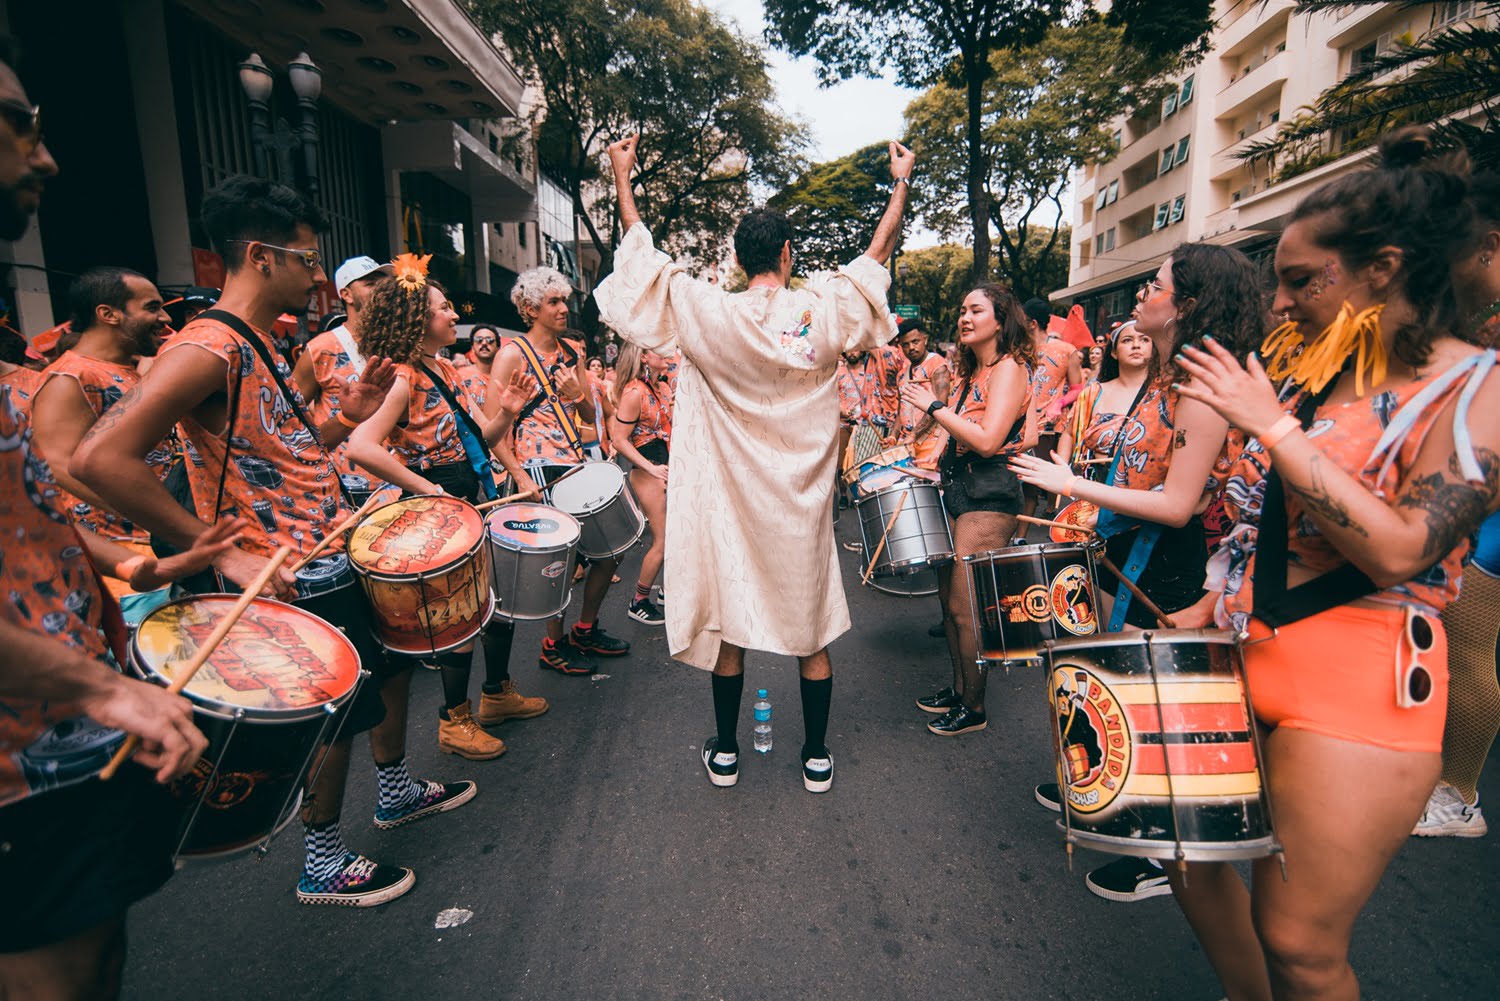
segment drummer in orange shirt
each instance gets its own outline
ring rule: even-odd
[[[896,342],[909,364],[901,378],[901,386],[913,383],[928,385],[936,401],[947,404],[952,386],[952,371],[946,359],[930,351],[923,321],[915,317],[901,321]],[[912,448],[914,464],[923,469],[935,470],[948,440],[947,434],[933,416],[917,411],[913,405],[903,401],[900,406],[898,426],[900,435],[898,442]]]

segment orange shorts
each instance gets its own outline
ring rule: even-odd
[[[1397,705],[1396,663],[1410,664],[1414,655],[1404,634],[1404,611],[1398,607],[1378,608],[1344,605],[1280,628],[1273,638],[1269,628],[1253,620],[1244,652],[1246,679],[1255,715],[1265,725],[1311,731],[1336,738],[1403,751],[1441,752],[1448,695],[1447,644],[1440,620],[1428,615],[1434,634],[1434,649],[1418,658],[1433,678],[1432,696],[1422,705],[1406,709]]]

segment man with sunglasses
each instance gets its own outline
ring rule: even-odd
[[[253,580],[279,545],[305,555],[349,513],[330,452],[380,407],[395,377],[390,359],[369,358],[360,375],[341,389],[339,412],[320,422],[307,416],[300,393],[290,388],[285,363],[274,358],[269,331],[282,312],[302,310],[324,277],[316,245],[322,216],[306,198],[287,187],[236,176],[205,195],[201,223],[226,261],[227,278],[218,309],[204,314],[166,343],[143,381],[96,424],[70,463],[74,475],[116,509],[172,545],[180,545],[220,516],[254,515],[237,545],[214,562],[220,577],[241,588]],[[351,622],[325,609],[332,624],[342,628],[373,676],[361,687],[334,742],[325,749],[304,802],[305,863],[296,898],[302,903],[371,906],[402,896],[415,883],[411,870],[377,863],[347,850],[339,827],[353,735],[369,729],[379,788],[375,825],[387,829],[460,806],[476,795],[473,783],[415,782],[408,773],[404,753],[410,662],[384,656],[364,615]],[[187,466],[196,512],[184,509],[156,479],[143,460],[150,448],[173,424],[180,424],[192,460]],[[272,597],[297,602],[308,597],[285,566],[266,588]]]

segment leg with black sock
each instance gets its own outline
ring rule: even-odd
[[[446,720],[450,718],[449,709],[458,707],[469,700],[468,690],[473,656],[473,648],[470,644],[464,650],[452,651],[438,655],[435,659],[440,666],[444,696],[444,704],[439,713],[441,719]]]
[[[498,693],[503,683],[511,678],[508,666],[514,639],[514,626],[511,622],[497,619],[488,624],[481,636],[481,640],[485,665],[485,679],[482,690],[487,693]]]
[[[799,658],[801,700],[805,735],[801,755],[805,788],[811,792],[819,793],[828,791],[832,784],[832,761],[826,742],[832,690],[831,662],[826,649],[808,657]]]
[[[716,787],[725,788],[735,786],[738,778],[738,754],[737,729],[743,685],[743,666],[744,652],[742,648],[721,643],[711,680],[717,733],[705,741],[702,751],[702,760],[711,783]]]

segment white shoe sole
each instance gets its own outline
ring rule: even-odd
[[[955,737],[982,731],[987,729],[987,720],[986,722],[957,731],[947,731],[935,729],[932,725],[928,724],[929,731],[935,735],[947,737]]]
[[[1119,892],[1100,887],[1086,880],[1086,885],[1090,892],[1102,898],[1113,901],[1130,903],[1165,895],[1170,895],[1172,891],[1170,885],[1163,879],[1159,885],[1154,885],[1146,889],[1127,892]]]
[[[712,771],[709,766],[708,759],[702,759],[705,770],[712,785],[719,788],[727,788],[735,786],[738,781],[738,771],[730,775],[720,775]]]
[[[640,623],[652,626],[664,626],[665,619],[658,620],[652,619],[644,615],[633,612],[627,612],[629,618]]]
[[[296,895],[298,903],[308,905],[323,905],[357,907],[371,907],[380,905],[400,897],[412,889],[415,883],[415,873],[411,870],[406,870],[405,878],[382,890],[360,895],[340,894],[308,894],[298,891]]]
[[[804,773],[803,777],[805,789],[812,793],[825,793],[831,789],[833,781],[831,772],[826,780],[812,780]]]
[[[1440,837],[1466,838],[1471,839],[1484,837],[1488,832],[1487,824],[1482,820],[1478,823],[1449,822],[1437,827],[1418,827],[1413,830],[1413,836],[1433,838]]]
[[[374,826],[381,830],[389,830],[432,816],[455,809],[469,802],[477,795],[477,784],[471,783],[468,790],[443,803],[431,805],[423,809],[395,820],[383,821],[377,817],[372,819]]]

